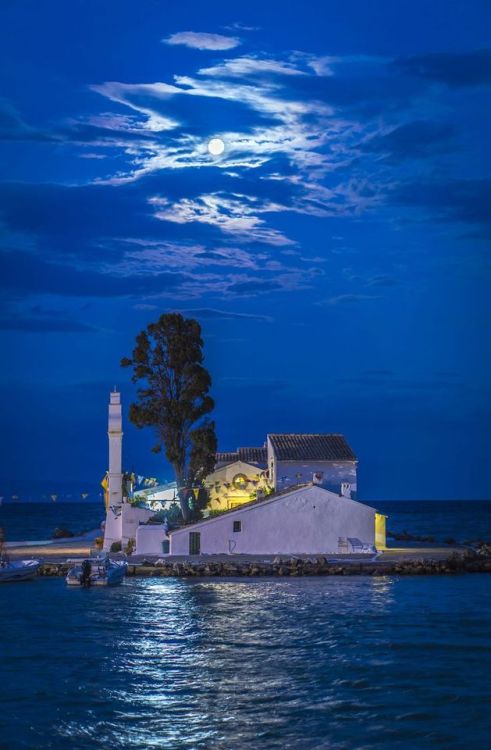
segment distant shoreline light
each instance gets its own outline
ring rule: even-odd
[[[212,138],[208,143],[207,147],[210,154],[214,156],[218,156],[223,153],[225,149],[225,145],[223,140],[219,138]]]

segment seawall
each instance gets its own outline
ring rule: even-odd
[[[417,559],[393,561],[378,560],[370,561],[331,562],[322,556],[314,559],[276,558],[270,562],[262,562],[242,560],[216,561],[199,560],[146,562],[138,564],[128,564],[127,577],[174,577],[189,578],[212,577],[262,577],[343,576],[359,575],[374,576],[405,575],[434,575],[472,573],[491,573],[491,557],[480,556],[453,555],[445,559]],[[39,576],[65,576],[70,566],[66,563],[52,562],[44,562],[39,569]]]

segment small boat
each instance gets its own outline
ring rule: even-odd
[[[86,587],[97,586],[113,586],[118,585],[123,581],[127,568],[127,563],[124,561],[117,561],[106,558],[87,558],[80,561],[68,571],[65,582],[69,585]]]
[[[36,577],[40,564],[40,562],[36,560],[27,560],[11,561],[4,559],[0,561],[0,583],[5,582],[9,582],[30,580]]]

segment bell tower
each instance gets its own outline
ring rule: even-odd
[[[115,390],[110,393],[110,399],[108,411],[109,468],[107,478],[108,506],[106,516],[104,539],[104,550],[109,550],[113,542],[121,541],[122,529],[123,482],[122,465],[122,410],[120,393]]]
[[[109,501],[109,505],[121,505],[123,497],[122,494],[122,439],[123,435],[122,428],[122,410],[120,393],[115,390],[110,394],[108,421],[109,457],[108,485]]]

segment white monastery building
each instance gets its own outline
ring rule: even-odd
[[[208,478],[209,512],[215,509],[223,512],[169,532],[167,522],[147,524],[154,514],[152,509],[139,507],[131,501],[131,492],[127,491],[122,468],[122,413],[120,393],[115,391],[110,394],[108,421],[109,463],[107,478],[104,550],[109,551],[115,542],[128,549],[136,542],[136,554],[160,555],[233,554],[330,554],[342,552],[371,552],[385,547],[385,517],[371,507],[356,500],[357,474],[357,458],[343,436],[338,434],[269,434],[263,448],[244,448],[228,453],[218,453],[215,471]],[[173,483],[148,491],[148,498],[166,507],[176,501],[176,487]]]
[[[357,459],[343,435],[337,434],[268,434],[267,439],[267,458],[270,481],[275,490],[281,490],[289,486],[310,482],[339,493],[341,487],[344,495],[355,497],[357,485]]]
[[[356,497],[357,481],[357,458],[343,435],[337,434],[268,434],[264,447],[239,448],[234,452],[217,453],[216,470],[236,462],[241,461],[258,468],[254,471],[267,470],[270,485],[276,492],[291,486],[312,482],[337,492],[342,485],[344,494],[348,494],[352,497]]]
[[[182,528],[170,533],[170,555],[205,554],[328,554],[343,552],[375,552],[376,509],[313,485],[308,485],[271,496],[265,500],[253,502],[222,514]]]

